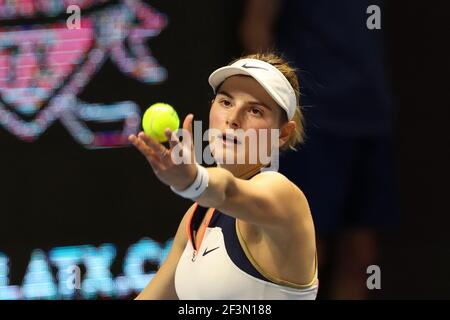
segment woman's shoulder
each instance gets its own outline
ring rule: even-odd
[[[280,179],[284,179],[289,180],[286,176],[278,171],[274,170],[266,170],[262,169],[260,173],[254,177],[260,176],[261,177],[276,177]]]
[[[180,223],[180,225],[182,225],[185,227],[187,227],[188,222],[190,218],[193,214],[196,209],[197,209],[198,203],[196,202],[194,202],[186,211]]]
[[[278,203],[282,203],[285,210],[286,209],[292,209],[288,211],[299,211],[299,216],[302,218],[309,218],[310,212],[308,201],[305,195],[299,186],[298,186],[287,177],[283,174],[277,171],[263,171],[254,177],[254,179],[260,179],[261,185],[266,186],[271,189],[271,193],[278,199]]]
[[[198,204],[195,201],[186,211],[183,216],[178,226],[178,229],[174,240],[178,240],[179,245],[184,247],[188,239],[188,234],[187,230],[189,221],[191,216],[197,207]]]
[[[283,174],[277,171],[273,170],[264,170],[259,174],[253,177],[253,178],[260,179],[266,179],[269,185],[270,184],[275,185],[280,187],[289,189],[293,192],[298,194],[299,196],[304,197],[304,195],[300,188],[286,176]]]

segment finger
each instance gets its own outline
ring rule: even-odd
[[[195,156],[194,153],[194,148],[193,133],[193,129],[192,127],[194,115],[192,114],[188,114],[185,119],[183,123],[183,129],[189,133],[189,136],[187,140],[186,138],[186,142],[190,144],[191,145],[188,145],[190,148],[193,156]],[[183,139],[183,143],[185,143],[185,141],[184,136]]]
[[[179,139],[178,138],[175,133],[176,132],[172,132],[170,129],[166,129],[165,131],[165,135],[169,142],[170,148],[171,150],[180,143]]]
[[[130,135],[129,138],[130,142],[145,156],[155,174],[157,175],[162,171],[166,169],[164,165],[159,156],[157,156],[154,152],[143,140],[138,137],[134,135]]]
[[[155,156],[159,158],[159,160],[163,163],[167,161],[167,159],[170,159],[169,155],[171,154],[171,149],[166,148],[165,145],[162,144],[158,142],[154,139],[148,136],[143,133],[141,134],[140,132],[139,136],[152,150],[153,151]]]
[[[140,138],[133,135],[132,134],[129,138],[130,141],[146,158],[154,160],[158,160],[157,154],[141,139]]]
[[[156,175],[157,173],[165,169],[165,167],[161,159],[158,154],[155,153],[143,140],[138,137],[134,140],[133,144],[134,144],[138,149],[146,158]]]
[[[192,126],[194,115],[192,114],[188,114],[185,119],[183,123],[183,129],[187,130],[191,135],[192,138],[192,135],[193,131]]]
[[[166,148],[161,144],[154,139],[148,136],[143,132],[140,132],[138,135],[139,138],[144,141],[147,146],[154,151],[155,154],[161,154],[165,152]]]
[[[142,153],[146,156],[152,154],[152,150],[138,137],[134,135],[130,135],[129,137],[129,141]]]
[[[128,136],[128,141],[133,144],[133,141],[138,138],[133,134],[132,134]]]

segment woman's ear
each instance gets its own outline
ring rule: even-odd
[[[284,145],[295,132],[296,128],[296,122],[291,120],[282,125],[281,129],[280,127],[279,146],[280,148]]]

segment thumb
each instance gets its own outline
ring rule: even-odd
[[[194,115],[192,114],[188,114],[185,119],[183,123],[183,129],[187,130],[191,135],[192,138],[193,132],[192,126]]]
[[[183,144],[189,148],[191,153],[192,161],[196,162],[195,155],[194,141],[193,130],[193,121],[194,115],[192,114],[188,114],[185,119],[183,123],[183,130],[188,133],[189,137],[188,136],[185,142],[184,138],[185,139],[183,136]]]

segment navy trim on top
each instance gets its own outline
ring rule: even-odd
[[[240,243],[236,230],[236,219],[221,212],[216,209],[213,213],[208,228],[220,227],[224,236],[225,248],[230,258],[235,265],[244,272],[254,277],[267,282],[274,283],[274,282],[262,275],[252,264],[245,253]],[[198,231],[203,219],[209,208],[198,205],[195,211],[194,211],[190,227],[191,239],[192,239],[195,250],[199,250],[195,246],[194,230]],[[249,179],[261,172],[257,172],[247,179]]]
[[[244,272],[254,277],[267,282],[275,283],[265,277],[255,268],[246,255],[239,241],[236,231],[236,219],[220,212],[221,211],[215,210],[209,224],[208,228],[220,227],[224,236],[225,248],[230,258],[235,265]],[[208,208],[198,206],[193,215],[191,226],[191,233],[198,229]]]

